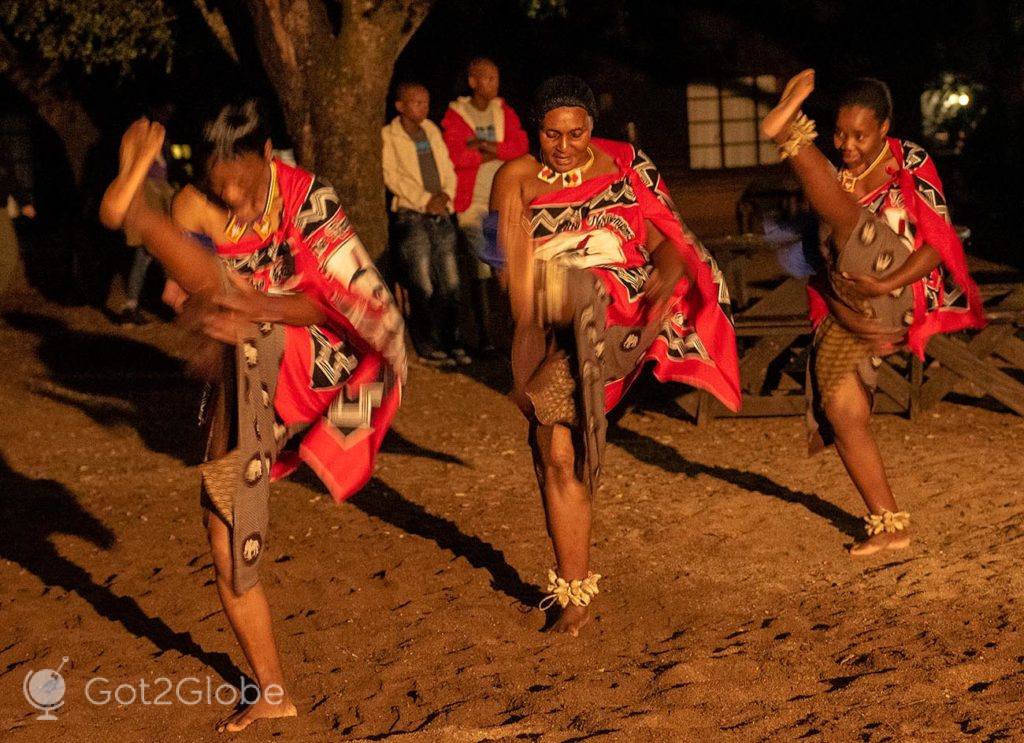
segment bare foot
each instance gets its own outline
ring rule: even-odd
[[[234,713],[217,724],[216,729],[218,733],[236,733],[242,731],[258,720],[286,717],[293,717],[297,715],[297,709],[287,698],[277,704],[273,704],[261,697],[258,701]]]
[[[905,530],[897,532],[884,532],[870,537],[853,545],[850,549],[850,557],[866,557],[884,550],[897,550],[909,548],[911,541],[910,534]]]
[[[569,633],[574,637],[578,636],[580,630],[592,621],[593,615],[589,607],[581,607],[573,605],[569,605],[562,610],[557,620],[552,626],[550,631],[560,633]]]
[[[806,69],[790,79],[785,87],[778,104],[763,119],[760,126],[761,132],[765,138],[774,140],[784,132],[787,125],[798,112],[802,104],[814,89],[815,73],[813,69]]]
[[[134,122],[123,135],[120,150],[120,166],[118,175],[108,187],[100,204],[99,217],[102,224],[110,229],[120,229],[136,195],[145,179],[151,165],[162,147],[165,131],[161,124],[143,118]]]

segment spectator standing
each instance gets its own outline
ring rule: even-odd
[[[32,219],[36,214],[31,194],[19,178],[15,164],[6,149],[0,149],[0,295],[11,285],[19,282],[18,277],[23,269],[17,236],[12,219],[22,216]]]
[[[409,324],[417,352],[424,361],[441,366],[467,365],[472,362],[460,341],[460,286],[455,252],[457,235],[451,218],[456,190],[456,174],[439,128],[428,119],[429,92],[419,83],[402,83],[396,91],[396,108],[400,114],[382,129],[384,185],[391,191],[394,233],[392,247],[410,296],[411,316]]]
[[[528,138],[515,111],[499,96],[500,74],[497,65],[489,59],[481,57],[470,62],[467,72],[471,95],[460,97],[450,103],[442,122],[444,137],[458,178],[454,203],[459,225],[474,256],[475,273],[473,291],[474,308],[480,348],[486,352],[493,350],[489,329],[489,299],[488,284],[492,274],[491,268],[478,258],[487,253],[483,224],[488,213],[492,183],[496,172],[504,162],[525,155],[528,150]]]

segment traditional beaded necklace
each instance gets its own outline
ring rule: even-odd
[[[251,229],[261,239],[266,239],[273,230],[272,207],[278,196],[278,184],[275,166],[271,165],[270,170],[270,183],[268,189],[267,199],[262,213],[257,219],[247,222],[241,222],[233,212],[229,212],[229,219],[225,229],[225,233],[228,240],[236,243],[243,237],[247,230]]]
[[[582,166],[564,173],[558,173],[548,166],[544,164],[536,176],[544,182],[550,184],[554,184],[560,177],[564,187],[572,187],[580,185],[583,179],[583,173],[591,167],[595,161],[595,155],[592,148],[588,147],[587,150],[589,156],[587,162]]]
[[[840,183],[843,189],[848,192],[853,192],[857,183],[867,177],[880,163],[884,161],[889,150],[888,145],[883,145],[881,150],[873,162],[860,174],[855,176],[851,174],[847,168],[839,172]]]

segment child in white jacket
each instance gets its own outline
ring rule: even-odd
[[[443,366],[472,363],[460,340],[461,311],[459,277],[456,256],[456,231],[451,218],[456,187],[456,175],[439,128],[426,118],[429,107],[429,93],[421,84],[403,82],[396,91],[396,105],[399,115],[382,129],[384,185],[391,191],[394,232],[392,245],[410,295],[412,317],[409,324],[417,351],[425,361]]]

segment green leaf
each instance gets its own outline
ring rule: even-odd
[[[169,60],[172,47],[171,26],[173,19],[163,0],[0,0],[0,30],[11,39],[35,50],[46,62],[79,66],[88,73],[97,68],[111,68],[126,76],[136,60]]]

